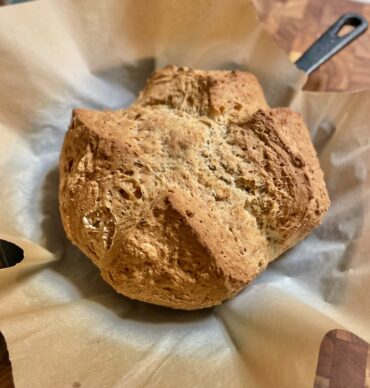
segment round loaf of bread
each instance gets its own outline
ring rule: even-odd
[[[60,160],[60,209],[65,230],[70,240],[82,250],[99,268],[103,277],[114,289],[130,298],[174,308],[195,309],[216,305],[236,294],[267,267],[269,263],[308,234],[321,220],[330,205],[321,169],[308,132],[299,114],[285,108],[269,109],[257,79],[249,73],[230,71],[202,71],[170,66],[155,72],[135,103],[128,109],[116,111],[74,110],[70,128],[66,135]]]

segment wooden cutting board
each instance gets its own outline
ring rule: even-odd
[[[281,47],[289,54],[293,62],[334,22],[345,12],[355,12],[360,13],[370,21],[370,3],[358,1],[340,0],[254,0],[261,20],[266,30],[273,36],[277,43]],[[370,89],[370,32],[368,31],[343,51],[337,55],[310,76],[305,87],[306,90],[327,91],[336,91]],[[12,388],[13,384],[9,359],[4,340],[0,334],[0,388]],[[322,383],[320,377],[316,382],[316,387],[326,387],[327,382]],[[330,387],[336,387],[332,380]],[[4,1],[0,0],[0,5]]]
[[[370,23],[370,1],[330,0],[254,0],[255,4],[264,27],[274,38],[278,45],[284,49],[294,61],[332,24],[343,14],[349,12],[361,13]],[[304,89],[314,91],[337,91],[370,89],[370,29],[364,34],[312,74]]]
[[[370,383],[370,352],[369,344],[353,334],[344,330],[333,330],[326,334],[321,343],[318,359],[314,388],[368,388]]]
[[[9,359],[5,341],[3,336],[0,332],[0,388],[14,388],[11,370],[11,365]]]

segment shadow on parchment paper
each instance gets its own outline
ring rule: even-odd
[[[103,280],[97,267],[83,254],[67,240],[62,225],[59,209],[58,197],[59,179],[58,167],[54,166],[47,174],[43,185],[42,208],[44,219],[42,226],[45,237],[45,246],[54,253],[62,244],[63,248],[63,255],[59,261],[51,263],[48,268],[61,276],[75,287],[86,300],[100,304],[122,318],[153,323],[172,323],[177,322],[182,323],[201,320],[212,314],[210,309],[191,312],[175,310],[131,300],[119,294]],[[144,86],[147,79],[154,70],[154,59],[146,58],[131,64],[127,64],[95,74],[101,81],[116,86],[120,85],[136,96]],[[86,99],[86,104],[90,109],[106,109],[103,101]],[[24,276],[31,276],[36,270]],[[71,110],[65,113],[70,116]],[[125,309],[117,308],[124,305]],[[120,105],[117,109],[124,107]]]
[[[331,202],[331,206],[322,226],[314,232],[320,240],[343,243],[345,248],[334,255],[327,255],[327,260],[331,261],[330,265],[326,267],[320,279],[320,290],[326,302],[333,304],[339,304],[345,296],[349,273],[352,262],[357,250],[357,240],[361,236],[364,225],[364,210],[361,200],[352,200],[350,206],[345,206],[340,203],[343,198],[347,196],[358,199],[362,198],[362,188],[361,181],[354,170],[354,166],[344,164],[335,171],[324,171],[332,168],[331,162],[329,166],[325,164],[323,168],[328,191]],[[325,153],[325,149],[337,129],[334,123],[324,119],[319,125],[313,140],[314,145],[319,157]],[[337,211],[337,207],[341,207],[341,211]],[[336,152],[335,146],[332,154]]]
[[[93,75],[108,86],[112,85],[112,88],[120,88],[128,94],[131,94],[132,98],[129,102],[125,101],[112,109],[120,109],[128,107],[138,95],[140,91],[144,88],[146,81],[155,70],[155,58],[142,58],[132,63],[125,63],[112,68],[96,72],[92,72]],[[84,97],[84,107],[99,110],[107,109],[107,103],[99,99],[99,96],[93,96],[93,98],[89,97]]]
[[[130,90],[136,97],[143,88],[144,88],[146,81],[155,69],[155,58],[143,58],[132,64],[126,64],[116,69],[99,73],[98,77],[105,80],[109,80],[113,82],[118,82],[122,83],[122,77],[125,81],[123,83],[126,89]]]
[[[41,210],[43,214],[43,219],[41,227],[42,227],[45,238],[45,248],[48,250],[57,254],[61,254],[65,249],[67,241],[63,228],[59,208],[58,194],[59,186],[59,172],[58,167],[54,167],[46,175],[42,189],[42,199]]]
[[[320,239],[333,242],[337,241],[344,244],[344,249],[331,257],[328,255],[327,260],[332,260],[332,265],[327,267],[320,280],[320,287],[325,301],[329,303],[336,304],[340,303],[345,296],[349,273],[353,260],[357,252],[357,242],[362,233],[364,222],[364,210],[361,201],[352,201],[353,207],[347,207],[343,212],[335,212],[341,197],[346,195],[359,185],[352,166],[344,166],[341,171],[331,176],[328,185],[328,189],[332,204],[332,209],[329,210],[328,217],[325,227],[318,229],[317,234]],[[361,192],[353,191],[352,198],[361,198]],[[330,190],[334,179],[336,181],[335,190]],[[346,179],[342,179],[345,175]]]
[[[317,288],[324,301],[335,305],[341,303],[345,296],[350,267],[357,252],[357,241],[362,233],[364,221],[364,209],[361,201],[353,200],[362,198],[361,186],[352,165],[337,166],[335,171],[330,171],[333,167],[330,162],[322,166],[324,171],[325,179],[331,203],[328,213],[324,218],[323,224],[313,231],[312,235],[319,241],[335,243],[343,247],[337,251],[321,252],[323,264],[320,269],[320,274],[317,278],[317,284],[306,284],[310,288]],[[302,260],[299,256],[299,250],[295,256],[295,247],[293,247],[268,266],[277,272],[281,272],[281,266],[283,266],[283,273],[304,283],[304,273],[316,264],[316,257],[310,256],[305,257],[306,262],[302,265]],[[313,142],[319,158],[323,155],[327,146],[336,130],[334,123],[324,120],[319,125],[314,137]],[[341,202],[345,196],[353,199],[348,207]],[[294,255],[296,262],[292,262]],[[335,153],[335,148],[331,153]]]

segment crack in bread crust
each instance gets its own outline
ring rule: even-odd
[[[330,204],[322,173],[307,129],[299,115],[285,108],[270,109],[265,101],[261,87],[254,76],[246,72],[202,71],[170,66],[155,72],[134,104],[127,110],[97,112],[86,110],[75,110],[70,128],[66,135],[60,160],[60,209],[67,236],[100,268],[103,278],[119,292],[129,297],[174,308],[194,309],[212,306],[235,295],[261,272],[273,260],[304,237],[321,221]]]

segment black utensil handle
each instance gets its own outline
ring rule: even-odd
[[[307,74],[310,74],[339,51],[365,32],[368,27],[368,22],[363,16],[353,13],[347,13],[340,17],[327,31],[323,33],[319,39],[310,46],[307,50],[296,62],[297,67],[302,70]],[[339,36],[338,32],[346,25],[355,27],[349,32],[343,36]]]

